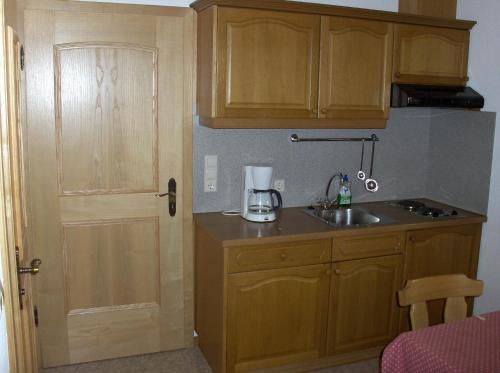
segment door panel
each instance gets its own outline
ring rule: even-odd
[[[80,362],[94,360],[105,359],[111,356],[121,356],[145,354],[158,350],[162,340],[162,333],[158,327],[161,315],[159,308],[155,305],[145,305],[141,307],[105,308],[99,310],[99,312],[68,314],[67,325],[69,331],[68,344],[72,361]]]
[[[64,272],[66,276],[66,287],[68,312],[74,314],[90,308],[104,307],[146,303],[159,305],[159,245],[158,236],[159,230],[157,217],[149,219],[129,221],[124,220],[114,222],[109,220],[104,223],[79,223],[63,224],[63,248],[65,259]],[[86,268],[84,272],[79,269]]]
[[[83,43],[55,45],[55,78],[57,145],[59,192],[63,194],[81,194],[139,192],[154,191],[158,189],[157,148],[157,98],[156,87],[157,65],[157,48],[146,48],[131,44],[105,43],[98,45]]]
[[[35,242],[46,267],[39,279],[38,293],[40,302],[40,336],[44,367],[181,348],[192,343],[188,307],[191,295],[183,280],[186,264],[183,243],[190,225],[190,212],[185,212],[183,203],[190,195],[184,193],[185,180],[190,180],[190,163],[184,159],[184,144],[189,137],[191,119],[192,17],[189,10],[156,16],[149,10],[139,14],[127,14],[125,6],[101,8],[93,4],[82,4],[79,12],[29,9],[25,11],[25,29],[27,53],[30,57],[27,66],[27,117],[30,140],[29,153]],[[175,178],[178,184],[176,216],[171,217],[168,212],[168,200],[157,195],[166,192],[169,178]],[[130,7],[130,13],[139,7]]]

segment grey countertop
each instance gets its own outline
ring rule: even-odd
[[[467,224],[479,224],[486,221],[486,217],[481,215],[426,199],[417,199],[427,204],[449,210],[455,210],[459,213],[459,217],[450,217],[434,218],[418,215],[405,210],[386,201],[353,204],[354,207],[362,207],[375,215],[383,218],[381,222],[370,226],[350,227],[339,227],[331,226],[318,219],[307,214],[303,208],[286,208],[281,210],[276,221],[269,223],[256,223],[247,221],[239,216],[225,216],[220,213],[203,213],[195,214],[194,217],[197,229],[202,229],[218,241],[231,246],[286,240],[291,238],[310,239],[357,235],[362,234],[381,233],[387,231],[424,229]]]

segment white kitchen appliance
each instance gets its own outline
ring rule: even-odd
[[[277,210],[282,207],[282,201],[281,194],[277,191],[271,188],[273,168],[268,166],[243,166],[242,178],[241,215],[244,219],[255,222],[271,222],[277,219]],[[276,202],[274,198],[276,196]]]

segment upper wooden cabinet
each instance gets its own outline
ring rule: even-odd
[[[394,81],[401,83],[446,85],[465,86],[468,80],[468,65],[469,31],[413,25],[395,25],[394,72]]]
[[[384,128],[389,115],[390,103],[390,86],[393,81],[410,83],[464,85],[467,80],[467,61],[469,30],[474,22],[333,6],[286,1],[251,0],[199,0],[192,4],[198,13],[198,112],[201,124],[215,128]]]
[[[389,109],[392,63],[393,27],[391,23],[341,17],[322,17],[321,65],[320,72],[320,118],[337,118],[350,119],[354,118],[375,119],[388,119]]]
[[[211,7],[198,14],[198,112],[201,124],[218,128],[249,128],[258,127],[269,128],[283,126],[291,121],[310,120],[318,117],[318,98],[320,27],[321,17],[316,15],[224,7]],[[281,123],[269,121],[279,119]]]
[[[231,8],[221,8],[218,13],[217,32],[217,88],[215,93],[216,103],[215,111],[218,117],[250,118],[313,118],[317,116],[320,17],[312,15]]]

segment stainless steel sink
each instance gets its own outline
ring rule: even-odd
[[[312,209],[306,209],[305,212],[310,215],[319,219],[330,225],[342,227],[357,226],[365,226],[380,223],[381,219],[363,208],[349,208],[327,209],[316,208]]]

